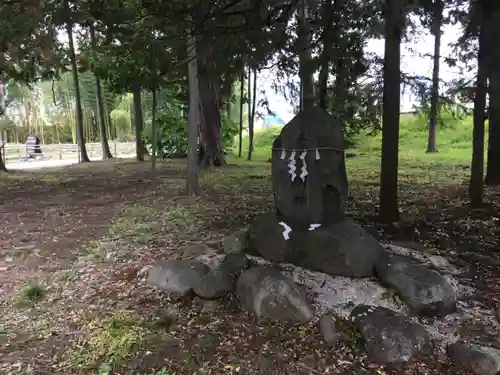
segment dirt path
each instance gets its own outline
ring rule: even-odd
[[[207,194],[199,199],[182,196],[184,171],[180,163],[161,164],[156,189],[151,188],[149,167],[132,162],[106,162],[35,174],[17,173],[2,182],[0,217],[2,228],[0,235],[0,374],[23,374],[50,375],[94,374],[108,366],[115,369],[115,374],[154,375],[178,374],[325,374],[326,369],[335,374],[460,374],[459,370],[447,363],[432,359],[410,362],[402,368],[388,369],[366,361],[356,334],[346,321],[343,343],[334,349],[325,346],[315,325],[298,326],[258,323],[244,313],[231,298],[222,302],[194,302],[187,306],[177,304],[146,286],[143,277],[143,268],[157,260],[180,257],[194,244],[208,244],[216,249],[225,234],[245,224],[252,217],[272,206],[267,165],[260,167],[237,167],[204,174],[203,179]],[[417,242],[455,251],[454,262],[471,262],[466,256],[491,256],[498,247],[497,211],[466,212],[465,208],[456,208],[456,201],[464,201],[464,189],[450,187],[445,200],[436,195],[433,202],[414,187],[403,192],[405,208],[415,207],[419,210],[414,221],[405,221],[397,228],[384,227],[371,222],[376,211],[375,190],[371,185],[351,188],[354,199],[350,203],[350,212],[379,238]],[[470,272],[485,276],[484,298],[492,305],[498,302],[498,292],[490,283],[499,276],[493,265],[481,261],[481,266]],[[499,191],[489,191],[492,200],[498,199]]]

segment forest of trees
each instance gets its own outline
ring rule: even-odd
[[[148,152],[161,155],[162,134],[169,132],[183,139],[188,157],[187,191],[192,194],[200,193],[198,168],[225,165],[224,149],[247,121],[250,140],[248,159],[252,157],[253,124],[256,110],[255,97],[258,73],[274,68],[279,72],[274,86],[302,108],[317,106],[327,109],[343,122],[347,135],[369,128],[381,128],[383,132],[380,190],[380,219],[388,223],[398,221],[398,148],[401,86],[409,86],[420,96],[423,107],[428,108],[429,133],[427,152],[437,152],[437,132],[441,111],[458,92],[474,99],[474,129],[470,192],[472,206],[482,206],[484,184],[500,184],[500,52],[495,50],[494,41],[500,34],[500,3],[488,0],[249,0],[181,1],[6,0],[0,6],[0,83],[3,88],[1,128],[7,130],[14,141],[21,141],[29,131],[52,142],[75,141],[79,146],[82,162],[90,162],[84,142],[100,140],[105,158],[112,157],[108,143],[109,138],[136,139],[137,159],[142,161]],[[416,28],[426,27],[435,37],[432,78],[408,76],[401,71],[401,43],[412,38]],[[448,89],[443,93],[439,72],[441,63],[464,66],[475,71],[475,80],[448,83]],[[440,57],[442,28],[448,24],[460,25],[464,33],[457,35],[454,58]],[[366,52],[367,41],[374,38],[385,39],[385,51],[383,60]],[[485,119],[489,126],[487,168],[484,172]],[[300,78],[300,84],[293,83],[296,73]],[[0,169],[6,170],[4,161],[0,160]]]

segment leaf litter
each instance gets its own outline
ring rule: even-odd
[[[0,303],[2,315],[0,319],[0,374],[91,374],[102,373],[146,375],[209,374],[466,374],[440,358],[422,358],[398,368],[385,368],[366,359],[359,336],[350,322],[338,316],[344,339],[333,348],[323,343],[316,325],[290,325],[256,321],[242,310],[233,296],[218,302],[196,300],[181,305],[147,286],[143,279],[144,267],[156,261],[187,256],[193,245],[210,245],[217,253],[225,235],[248,224],[253,217],[272,208],[268,163],[215,170],[201,175],[205,195],[199,198],[184,197],[182,193],[185,171],[181,162],[160,163],[156,189],[151,189],[149,165],[126,161],[109,166],[109,162],[92,163],[92,171],[77,166],[6,180],[0,215],[5,227],[0,234]],[[488,201],[497,205],[479,212],[468,210],[466,185],[451,183],[435,186],[425,183],[402,184],[400,188],[402,220],[397,231],[376,222],[378,189],[372,181],[353,180],[347,211],[382,241],[405,245],[418,243],[423,251],[433,251],[433,256],[446,258],[454,266],[469,269],[468,279],[478,291],[477,302],[485,308],[492,308],[500,301],[499,278],[498,210],[499,190],[486,189]]]

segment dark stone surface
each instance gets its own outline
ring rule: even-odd
[[[330,345],[334,345],[340,340],[341,334],[337,328],[335,318],[332,314],[327,313],[320,318],[318,322],[318,326],[321,333],[325,342]]]
[[[203,275],[194,285],[193,288],[194,293],[201,298],[210,300],[213,299],[217,299],[223,297],[229,293],[234,290],[234,283],[227,272],[218,268],[216,268]]]
[[[305,295],[301,289],[289,278],[283,275],[275,268],[264,266],[249,268],[238,278],[236,290],[237,297],[244,308],[249,312],[254,314],[260,319],[266,319],[276,321],[295,322],[304,323],[308,322],[313,318],[313,314]]]
[[[194,286],[209,270],[207,266],[198,261],[192,260],[169,260],[153,267],[149,271],[147,281],[151,284],[166,292],[170,293],[177,297],[185,296],[191,292]]]
[[[241,275],[244,270],[248,269],[249,265],[248,259],[244,253],[232,253],[225,256],[219,266],[211,270],[200,278],[193,287],[193,290],[196,295],[204,299],[217,299],[223,297],[234,290],[234,286],[236,278]]]
[[[454,289],[447,279],[436,271],[430,269],[418,262],[412,259],[400,256],[391,256],[387,255],[380,258],[376,263],[375,267],[377,275],[382,284],[395,290],[406,304],[416,313],[428,316],[442,316],[456,311],[456,303],[457,297]]]
[[[231,253],[243,252],[246,249],[248,241],[248,231],[245,227],[245,229],[241,229],[231,234],[224,238],[223,242],[223,246],[224,252],[228,254]]]
[[[432,347],[431,336],[424,326],[411,321],[405,316],[388,309],[381,307],[375,307],[364,305],[359,305],[351,312],[351,317],[357,329],[361,332],[369,357],[373,360],[386,364],[398,364],[406,362],[415,357],[428,354],[432,351]]]
[[[283,128],[282,133],[274,140],[272,155],[272,176],[275,204],[278,212],[286,222],[296,227],[312,224],[321,224],[328,225],[344,218],[344,203],[347,197],[348,187],[344,153],[345,143],[341,123],[321,108],[312,108],[300,112],[287,124]],[[296,172],[297,176],[292,183],[288,167],[292,150],[296,150]],[[300,177],[302,162],[299,156],[304,149],[308,150],[305,158],[308,174],[304,182]],[[286,150],[285,160],[281,159],[282,149]],[[319,152],[320,160],[316,159],[316,148]]]
[[[500,350],[493,348],[458,342],[448,346],[447,353],[451,360],[469,370],[474,374],[481,375],[500,375]]]
[[[244,253],[231,253],[226,255],[220,264],[218,268],[225,273],[232,279],[234,279],[240,275],[244,271],[249,268],[250,264],[248,259]]]
[[[292,229],[289,240],[284,239],[283,234],[284,228],[280,225],[278,216],[271,212],[256,218],[249,231],[249,249],[269,261],[286,262],[312,270],[326,273],[332,276],[365,277],[373,275],[375,262],[384,252],[382,246],[366,231],[351,220],[347,219],[333,224],[327,227],[321,227],[311,231],[299,229],[299,230]]]

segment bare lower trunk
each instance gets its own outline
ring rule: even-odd
[[[248,153],[247,160],[251,161],[254,147],[254,135],[256,107],[256,97],[257,75],[257,71],[254,67],[253,72],[253,83],[252,100],[251,119],[249,123],[249,148]]]
[[[443,9],[442,0],[435,0],[435,6],[433,23],[432,27],[434,36],[433,76],[431,95],[431,105],[429,119],[429,131],[428,138],[427,153],[433,153],[437,152],[436,141],[436,135],[438,115],[439,95],[439,81],[440,59],[441,32],[441,28],[443,13]]]
[[[4,156],[5,158],[4,150],[2,146],[2,144],[0,144],[0,172],[7,172],[7,167],[6,169],[5,161]]]
[[[488,145],[487,162],[485,182],[486,185],[500,185],[500,72],[498,68],[500,64],[500,52],[494,43],[488,43],[488,54],[489,60],[488,68],[489,84],[489,128]],[[500,39],[500,24],[494,23],[492,27],[491,41]],[[494,20],[500,18],[500,10],[495,10],[492,16]]]
[[[400,104],[400,61],[401,57],[400,48],[402,31],[404,24],[404,16],[402,5],[396,0],[388,0],[385,5],[384,13],[385,23],[385,44],[384,67],[383,113],[382,152],[380,186],[380,209],[379,213],[381,221],[387,223],[397,222],[399,219],[398,196],[398,154],[399,132]]]
[[[243,114],[244,102],[243,98],[244,94],[245,74],[245,70],[243,66],[241,73],[240,80],[240,101],[239,116],[240,114],[239,121],[239,139],[238,156],[240,157],[242,156],[242,152],[243,130]]]
[[[153,186],[155,186],[156,180],[156,167],[157,145],[157,125],[156,121],[157,103],[157,93],[156,89],[152,89],[152,101],[151,124],[152,138],[151,136],[152,144],[151,162],[152,170],[152,176]]]
[[[136,159],[139,161],[144,161],[145,151],[145,147],[144,143],[142,139],[143,121],[141,91],[140,87],[136,86],[133,90],[133,117],[135,129],[136,147]]]
[[[197,57],[195,37],[191,33],[188,34],[186,43],[187,49],[187,54],[189,59],[188,66],[188,85],[189,97],[188,130],[187,178],[186,179],[186,193],[189,195],[199,195],[201,191],[199,179],[199,170],[197,157],[198,147],[198,134],[199,112],[199,94],[197,61]]]
[[[86,145],[84,131],[83,111],[82,107],[78,74],[78,69],[73,38],[73,23],[71,18],[68,0],[65,0],[64,4],[65,10],[67,13],[68,21],[66,27],[69,45],[73,80],[75,91],[76,113],[76,137],[79,148],[80,156],[80,162],[90,162],[90,160],[86,149]]]
[[[481,207],[483,203],[483,185],[484,163],[484,145],[485,115],[487,84],[487,56],[488,32],[489,28],[488,21],[485,17],[484,12],[483,13],[480,31],[479,41],[478,64],[476,89],[474,101],[474,110],[473,119],[474,123],[473,134],[473,145],[471,171],[470,186],[471,207]]]
[[[203,153],[203,157],[200,161],[200,166],[204,167],[221,166],[225,164],[221,135],[221,120],[217,86],[213,77],[214,72],[213,65],[213,60],[209,48],[204,41],[197,44],[197,53],[198,57],[197,61],[198,79],[201,126],[201,148]]]
[[[99,77],[95,74],[95,78],[96,96],[98,117],[99,129],[100,137],[103,159],[113,158],[109,147],[107,134],[106,129],[106,122],[102,91],[101,82]],[[89,29],[90,31],[91,42],[93,51],[95,51],[97,42],[95,32],[94,26],[91,22]]]

